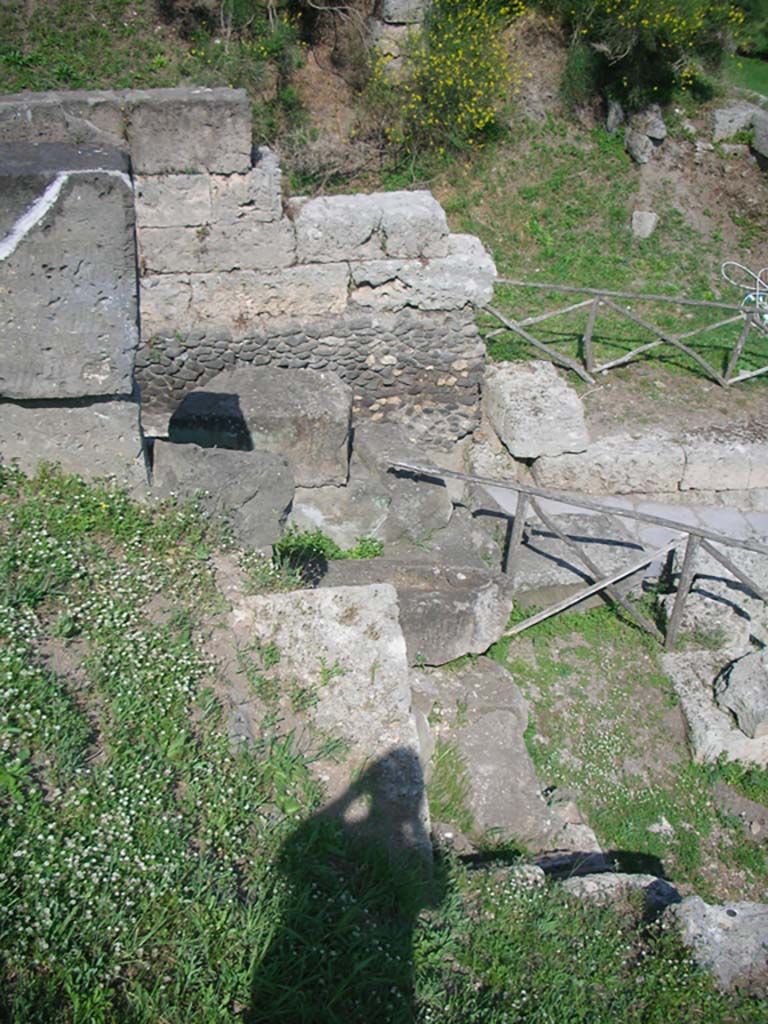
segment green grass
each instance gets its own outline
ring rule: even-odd
[[[342,755],[334,738],[284,728],[267,693],[261,732],[247,748],[234,750],[228,739],[207,639],[222,607],[210,559],[228,539],[194,507],[165,503],[143,508],[108,486],[88,485],[47,468],[31,481],[7,466],[0,469],[0,790],[0,1017],[8,1021],[65,1024],[268,1021],[302,1022],[523,1021],[755,1021],[765,1019],[765,1003],[718,996],[710,979],[697,970],[673,933],[569,898],[555,885],[533,887],[503,862],[472,871],[451,860],[438,860],[433,875],[353,840],[321,813],[323,793],[311,770],[315,758]],[[270,643],[247,652],[255,687],[261,686],[283,653]],[[460,764],[446,754],[447,807],[455,805]],[[343,668],[318,662],[317,679],[295,681],[300,686],[322,686]]]
[[[768,98],[768,61],[761,59],[729,54],[725,56],[723,73],[726,81],[733,85],[758,93]]]
[[[210,87],[225,86],[245,88],[253,100],[256,132],[259,137],[269,136],[294,113],[295,97],[273,84],[299,59],[292,28],[280,18],[272,28],[267,22],[266,11],[258,7],[249,31],[225,41],[223,32],[206,30],[198,21],[185,36],[177,24],[161,20],[155,0],[54,0],[37,4],[32,18],[24,17],[25,0],[10,0],[0,6],[0,93],[60,89],[119,89],[164,87],[191,84]]]
[[[720,280],[720,264],[728,258],[762,265],[764,235],[759,217],[739,214],[736,218],[741,237],[738,255],[719,240],[687,225],[670,192],[653,201],[661,222],[649,240],[634,239],[630,229],[631,198],[638,188],[638,172],[624,150],[621,132],[610,138],[602,128],[590,131],[552,120],[534,129],[521,124],[512,143],[493,147],[471,165],[459,164],[445,174],[440,193],[453,229],[477,234],[493,254],[501,278],[739,303],[742,296]],[[651,333],[605,308],[599,314],[593,341],[597,362],[617,358],[654,338]],[[719,312],[658,303],[616,300],[659,329],[681,334],[724,318]],[[500,285],[495,288],[494,304],[515,319],[567,306],[587,297]],[[532,334],[573,358],[582,359],[581,339],[587,323],[588,308],[530,328]],[[741,328],[737,324],[700,337],[689,343],[721,373]],[[491,359],[508,360],[536,358],[532,347],[508,331],[487,339]],[[647,357],[669,367],[704,377],[704,371],[687,356],[664,345]],[[753,330],[738,368],[752,370],[768,363],[768,340]],[[480,318],[485,334],[500,325],[490,316]]]

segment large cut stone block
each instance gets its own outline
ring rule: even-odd
[[[299,687],[312,698],[306,714],[313,728],[347,742],[346,760],[322,761],[317,766],[330,802],[324,812],[338,817],[355,836],[383,841],[393,852],[411,851],[431,861],[428,812],[418,751],[418,737],[411,709],[411,695],[405,643],[398,619],[397,597],[392,586],[384,584],[245,597],[235,591],[228,626],[228,640],[244,650],[254,650],[254,644],[273,644],[280,658],[270,671],[280,686],[281,716],[292,722],[295,715],[289,695]]]
[[[550,362],[533,361],[489,366],[486,370],[483,403],[484,412],[499,437],[511,454],[518,458],[535,458],[541,456],[583,451],[589,443],[582,402],[574,390],[562,378]]]
[[[347,479],[352,390],[331,372],[247,367],[219,373],[202,389],[190,392],[173,415],[170,425],[170,438],[176,441],[195,441],[203,435],[210,446],[236,447],[267,451],[284,455],[292,467],[297,485],[307,487],[346,483]],[[227,439],[239,436],[235,443]]]
[[[713,490],[717,491],[754,489],[768,486],[768,437],[763,426],[753,425],[743,427],[735,426],[727,430],[712,428],[688,434],[682,440],[685,453],[685,464],[680,485],[681,490]]]
[[[491,300],[496,272],[494,263],[477,238],[466,235],[450,235],[449,240],[449,253],[445,257],[428,260],[375,260],[353,264],[351,270],[354,288],[350,295],[350,305],[391,312],[413,307],[425,310],[455,310],[470,306],[482,306]]]
[[[137,227],[140,231],[147,227],[161,228],[199,226],[209,223],[212,218],[210,175],[204,174],[169,174],[158,176],[137,176],[135,180],[135,198]]]
[[[250,103],[244,89],[181,87],[175,88],[131,91],[124,94],[126,130],[134,171],[139,174],[156,174],[168,172],[207,171],[213,173],[245,173],[251,168],[251,116]]]
[[[190,276],[185,274],[169,275],[154,277],[143,277],[140,283],[140,314],[142,339],[146,341],[159,334],[173,335],[175,331],[189,329],[192,318],[191,306],[192,300],[192,286]]]
[[[546,488],[581,491],[591,494],[652,493],[677,491],[684,471],[685,455],[683,447],[669,436],[650,433],[639,438],[624,434],[602,438],[590,445],[583,454],[568,454],[538,458],[534,466],[534,474],[538,484]]]
[[[297,320],[344,312],[347,302],[348,269],[345,264],[329,264],[323,267],[311,266],[292,267],[271,273],[251,271],[240,271],[195,275],[192,279],[192,308],[195,320],[203,326],[229,329],[234,337],[243,337],[253,332],[254,322],[264,316],[293,318]]]
[[[213,221],[218,224],[234,223],[243,219],[259,221],[278,220],[282,215],[282,198],[281,171],[276,154],[264,146],[256,150],[254,167],[245,174],[211,175],[211,191],[213,207]]]
[[[203,448],[195,444],[175,444],[158,440],[154,442],[153,485],[161,495],[173,494],[189,497],[201,491],[205,492],[202,502],[213,514],[225,516],[231,523],[235,535],[241,544],[256,548],[265,548],[278,540],[293,497],[294,487],[293,476],[287,461],[279,455],[262,451],[236,451],[217,448]]]
[[[443,209],[430,193],[425,191],[401,192],[364,195],[320,197],[306,201],[293,200],[289,210],[294,216],[297,233],[299,261],[304,262],[333,262],[346,259],[361,260],[392,258],[427,258],[447,256],[449,249],[447,221]]]
[[[7,462],[15,458],[24,472],[33,473],[40,462],[59,463],[66,472],[78,474],[86,478],[109,477],[138,495],[146,495],[147,482],[138,404],[129,399],[58,402],[24,402],[0,401],[0,461]]]
[[[556,848],[555,836],[563,824],[556,813],[547,806],[524,740],[528,719],[528,705],[507,669],[487,658],[480,658],[456,669],[434,669],[414,672],[412,677],[416,704],[427,712],[438,738],[457,744],[464,760],[469,784],[467,806],[478,834],[493,830],[505,838],[522,841],[531,848],[539,850]]]
[[[234,223],[220,224],[215,222],[197,227],[144,227],[138,234],[140,262],[146,272],[159,274],[185,272],[226,272],[234,270],[260,270],[269,271],[290,266],[295,260],[295,241],[292,223],[286,219],[267,222],[242,220]]]
[[[0,96],[0,142],[68,142],[83,145],[105,145],[125,148],[120,93],[105,91],[51,91],[38,93],[25,93]]]
[[[442,568],[430,562],[405,562],[384,557],[361,561],[340,561],[332,563],[320,586],[365,585],[376,582],[391,582],[397,590],[402,628],[405,635],[409,659],[412,664],[442,665],[468,653],[483,653],[500,638],[506,627],[512,607],[512,589],[508,578],[500,574],[465,566],[460,568]]]
[[[15,211],[14,226],[0,245],[0,331],[4,337],[0,353],[0,395],[19,399],[76,397],[131,394],[133,364],[138,341],[135,260],[133,233],[133,198],[129,180],[120,172],[85,172],[62,173],[39,180],[40,191],[31,209]],[[0,206],[13,201],[13,191],[3,192]]]
[[[764,651],[759,652],[755,651],[748,654],[734,663],[729,672],[721,679],[716,687],[717,703],[734,715],[741,731],[752,739],[768,736],[768,657]]]

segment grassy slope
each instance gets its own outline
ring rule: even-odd
[[[502,864],[469,871],[457,862],[441,861],[432,880],[389,864],[373,851],[353,846],[327,821],[313,816],[322,796],[309,771],[323,738],[285,734],[278,719],[267,714],[255,745],[236,753],[230,748],[205,644],[223,606],[211,570],[211,557],[224,541],[194,510],[171,505],[142,510],[118,493],[46,471],[31,483],[14,471],[0,468],[0,809],[0,1017],[19,1022],[84,1022],[351,1021],[551,1021],[763,1021],[766,1005],[720,997],[666,928],[640,926],[635,909],[599,910],[566,897],[556,886],[532,887]]]

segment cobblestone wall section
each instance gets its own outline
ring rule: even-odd
[[[283,210],[280,169],[274,153],[261,148],[247,173],[140,175],[135,178],[142,340],[136,368],[145,406],[173,409],[188,392],[235,363],[334,370],[355,389],[356,406],[373,417],[424,422],[415,431],[455,438],[470,432],[478,421],[484,349],[474,322],[474,308],[490,299],[495,270],[491,259],[474,237],[450,234],[443,209],[428,191],[290,199]]]

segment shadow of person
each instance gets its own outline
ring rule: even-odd
[[[289,1022],[293,1024],[349,1024],[354,1021],[403,1023],[413,1021],[412,935],[418,913],[441,902],[441,886],[434,873],[430,840],[426,827],[424,787],[418,760],[413,751],[398,747],[369,765],[342,795],[297,828],[282,845],[277,862],[280,915],[262,950],[254,954],[250,1006],[242,1018],[250,1024],[261,1022]]]

